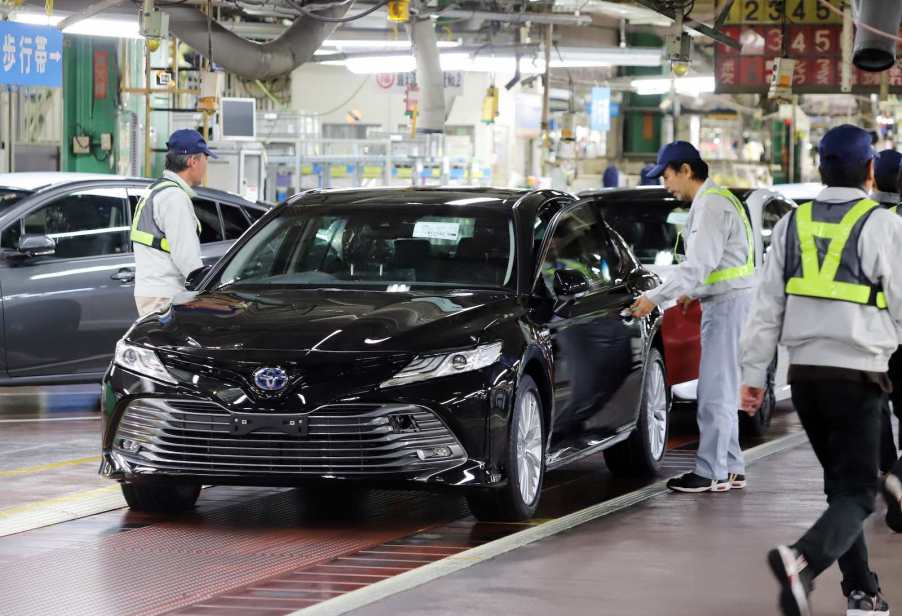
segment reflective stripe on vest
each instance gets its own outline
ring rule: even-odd
[[[168,179],[162,179],[152,185],[145,196],[139,200],[134,214],[130,236],[130,240],[134,243],[146,246],[169,253],[170,247],[168,240],[163,232],[158,227],[154,218],[153,197],[164,189],[173,187],[182,190],[181,186],[176,182]],[[197,233],[201,233],[201,227],[198,220]],[[146,207],[149,203],[150,207]]]
[[[785,290],[788,295],[804,296],[822,299],[844,301],[865,305],[874,305],[882,310],[887,307],[885,295],[877,285],[837,280],[837,274],[843,261],[843,253],[856,225],[878,207],[878,203],[869,199],[862,199],[849,209],[838,223],[813,221],[813,203],[805,203],[795,211],[798,246],[801,254],[801,276],[787,277]],[[830,239],[821,263],[816,238]],[[847,269],[860,272],[860,262],[855,264]]]
[[[748,246],[748,257],[745,264],[734,267],[716,270],[709,275],[704,284],[711,285],[721,282],[753,276],[755,272],[754,243],[754,236],[751,223],[745,208],[739,200],[728,190],[721,188],[709,188],[702,195],[715,194],[725,198],[733,205],[744,225]]]

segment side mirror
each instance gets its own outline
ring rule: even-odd
[[[565,269],[554,272],[554,280],[553,284],[555,293],[559,299],[570,299],[578,297],[588,292],[590,288],[589,282],[584,274],[576,270]]]
[[[18,247],[18,252],[26,257],[31,258],[41,256],[52,256],[55,254],[56,244],[52,238],[44,235],[26,234],[20,239]]]
[[[191,291],[195,291],[212,267],[211,265],[206,265],[194,270],[187,276],[185,284],[186,290]]]

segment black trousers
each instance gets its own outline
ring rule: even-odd
[[[805,555],[814,578],[837,561],[843,574],[842,590],[847,597],[854,589],[873,594],[879,590],[878,580],[868,565],[868,552],[863,531],[863,523],[874,510],[878,485],[878,460],[881,437],[881,418],[886,394],[875,384],[822,380],[792,382],[792,398],[815,453],[824,470],[824,489],[827,496],[828,508],[817,521],[793,547]]]

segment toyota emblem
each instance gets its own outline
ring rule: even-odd
[[[285,370],[275,367],[265,367],[257,370],[254,374],[254,381],[256,385],[260,390],[268,392],[276,392],[284,390],[288,384],[288,376]]]

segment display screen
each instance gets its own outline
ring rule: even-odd
[[[222,102],[221,115],[221,139],[255,139],[255,111],[256,103],[255,99],[223,98]]]

